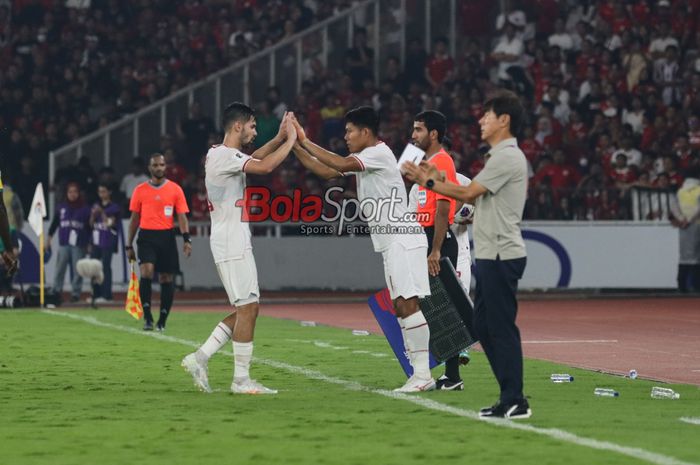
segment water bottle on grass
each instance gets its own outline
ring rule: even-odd
[[[655,399],[669,399],[674,400],[680,398],[680,394],[676,392],[669,388],[665,388],[656,386],[653,386],[651,393],[651,397]]]
[[[619,397],[619,392],[615,391],[614,389],[604,388],[595,388],[594,393],[596,396],[603,397]]]
[[[550,376],[550,380],[555,383],[566,383],[574,381],[574,377],[568,374],[553,374]]]

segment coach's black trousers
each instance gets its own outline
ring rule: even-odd
[[[476,259],[476,285],[474,327],[500,387],[500,399],[502,403],[510,404],[523,398],[523,359],[520,333],[516,324],[517,306],[516,294],[519,280],[522,276],[526,265],[526,257],[508,260],[500,260]]]

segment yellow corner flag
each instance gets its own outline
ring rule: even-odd
[[[138,320],[143,317],[143,307],[140,298],[138,278],[136,272],[136,266],[134,261],[130,261],[130,279],[126,301],[125,311]]]

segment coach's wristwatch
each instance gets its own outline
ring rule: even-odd
[[[435,183],[436,182],[432,179],[428,179],[426,182],[426,186],[425,187],[429,188],[429,189],[434,187]]]

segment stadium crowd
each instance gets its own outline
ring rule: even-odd
[[[498,2],[476,0],[460,3],[458,54],[451,57],[446,39],[436,38],[428,51],[421,37],[410,38],[403,67],[398,57],[388,57],[382,64],[379,87],[374,84],[373,55],[365,25],[358,24],[343,68],[325,68],[320,59],[308,59],[301,92],[294,101],[283,102],[276,87],[269,88],[266,101],[256,102],[259,146],[275,134],[284,110],[295,110],[309,135],[339,153],[345,153],[342,117],[349,108],[368,103],[382,112],[381,137],[399,154],[408,140],[415,113],[429,109],[441,110],[448,118],[450,146],[458,171],[472,177],[483,167],[485,147],[480,140],[477,122],[485,96],[496,87],[511,87],[525,100],[531,117],[518,140],[531,165],[530,191],[525,219],[667,219],[669,193],[681,185],[684,171],[700,162],[700,0],[523,0],[506,2],[508,8],[499,15]],[[57,7],[45,12],[41,7],[54,1],[15,1],[10,14],[0,1],[0,41],[1,127],[0,142],[9,179],[27,208],[35,180],[46,179],[46,151],[68,142],[313,23],[352,3],[348,1],[331,2],[256,0],[216,3],[188,0],[177,5],[164,1],[121,2],[114,0],[96,2],[88,9]],[[194,221],[207,218],[206,195],[202,180],[202,159],[210,143],[221,142],[213,120],[195,103],[176,134],[163,135],[160,149],[169,161],[169,176],[186,188]],[[300,187],[305,193],[322,194],[321,186],[291,159],[271,177],[254,179],[283,194]],[[108,167],[95,171],[87,159],[60,174],[61,182],[79,181],[93,199],[98,181],[118,183]],[[121,181],[121,197],[128,197],[130,188],[144,173],[137,159],[130,181]],[[406,16],[420,15],[420,3],[408,0]],[[631,191],[655,193],[635,203]],[[344,180],[347,195],[352,195],[352,180]]]

